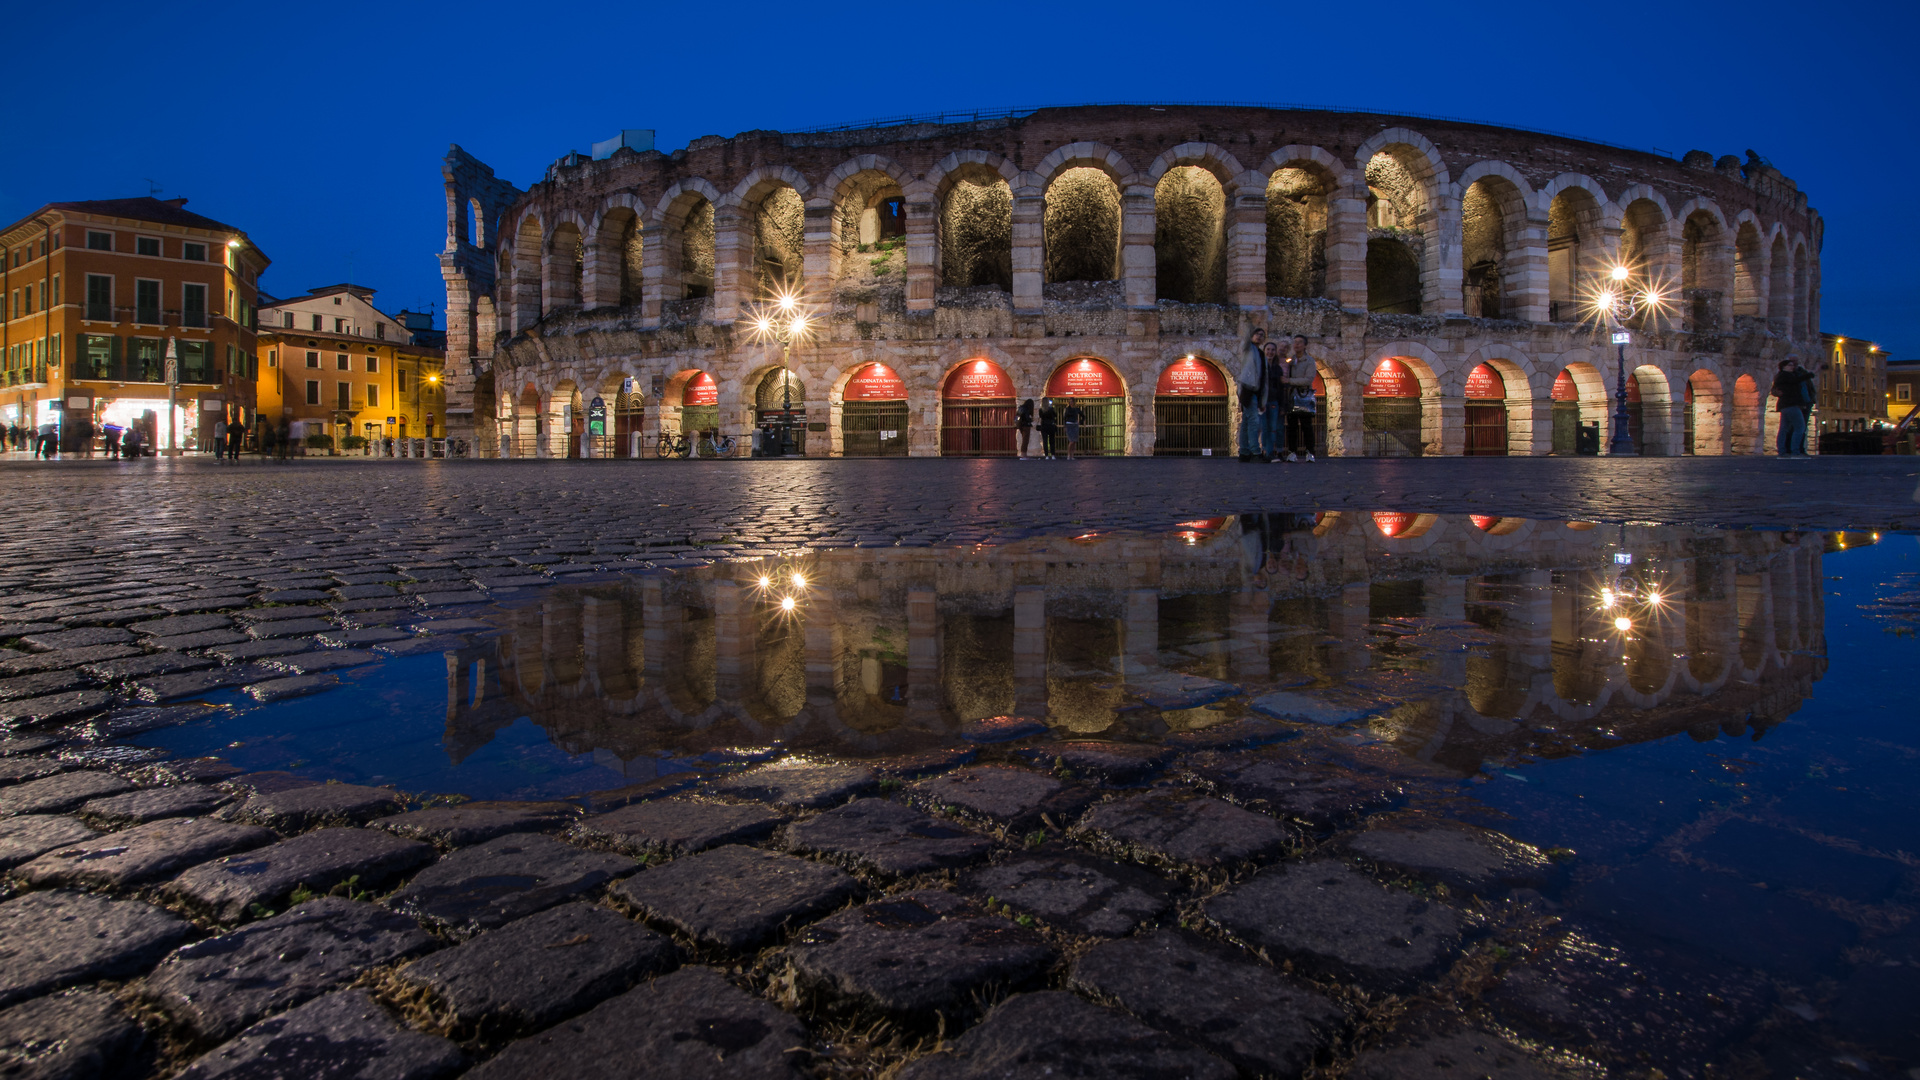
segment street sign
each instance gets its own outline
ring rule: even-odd
[[[588,409],[588,433],[595,436],[605,435],[606,425],[606,406],[604,400],[597,396],[590,403]]]
[[[1612,333],[1612,343],[1618,345],[1629,344],[1631,341],[1631,334],[1627,331],[1616,331]]]
[[[628,376],[623,379],[620,393],[631,396],[636,390],[636,381],[633,376]]]

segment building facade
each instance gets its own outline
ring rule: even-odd
[[[1887,414],[1890,421],[1897,424],[1908,417],[1920,403],[1920,360],[1889,361],[1885,365]]]
[[[1826,366],[1819,378],[1815,417],[1819,433],[1865,431],[1886,421],[1889,415],[1887,358],[1885,352],[1873,341],[1823,333],[1821,339]]]
[[[259,277],[271,262],[240,229],[183,209],[187,200],[147,198],[51,203],[0,231],[4,263],[0,286],[7,307],[0,344],[5,366],[0,387],[0,423],[58,428],[63,449],[78,450],[85,417],[96,433],[109,424],[141,427],[149,445],[164,451],[209,448],[215,424],[225,418],[251,423],[256,413],[255,379],[258,357],[255,317]],[[178,379],[168,385],[169,356]]]
[[[1239,421],[1229,387],[1247,326],[1306,337],[1319,374],[1319,442],[1331,454],[1575,453],[1607,444],[1617,373],[1612,331],[1632,333],[1625,378],[1635,442],[1647,454],[1769,453],[1774,441],[1763,392],[1780,357],[1818,350],[1822,221],[1793,183],[1764,160],[1691,152],[1680,158],[1465,122],[1238,107],[1100,105],[846,130],[705,137],[671,153],[618,149],[604,161],[569,155],[523,193],[456,146],[446,157],[449,419],[483,450],[512,455],[625,454],[659,434],[712,430],[734,435],[793,411],[809,454],[1008,454],[1017,401],[1074,397],[1087,413],[1082,449],[1115,454],[1227,452]],[[756,316],[782,295],[798,296],[813,329],[784,361],[780,345],[753,333]],[[1594,298],[1608,289],[1658,297],[1619,328],[1596,316]],[[611,414],[599,439],[576,438],[596,397]]]
[[[443,351],[413,342],[412,332],[397,319],[380,311],[371,301],[375,290],[347,283],[315,289],[302,297],[272,300],[260,309],[262,360],[257,389],[261,415],[276,423],[286,420],[295,439],[327,435],[337,448],[347,435],[365,438],[437,438],[446,435]]]

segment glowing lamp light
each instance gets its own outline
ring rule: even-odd
[[[789,312],[793,310],[797,302],[796,298],[791,294],[783,294],[777,299],[781,310]]]
[[[1647,600],[1650,605],[1657,606],[1663,602],[1663,597],[1659,592],[1655,591],[1648,594]]]
[[[763,574],[757,579],[757,583],[760,588],[765,589],[771,586],[771,577]]]
[[[228,245],[231,248],[237,248],[241,246],[241,242],[238,238],[229,240]]]
[[[756,320],[754,324],[756,332],[762,334],[768,334],[771,330],[771,320],[763,316]]]
[[[1615,307],[1616,297],[1614,293],[1609,290],[1599,294],[1596,303],[1599,308],[1603,310],[1610,311]]]
[[[1615,617],[1614,626],[1617,631],[1625,632],[1631,629],[1631,619],[1625,616]]]
[[[780,605],[783,612],[791,612],[795,610],[796,606],[796,602],[795,598],[788,596],[782,598]]]
[[[1629,275],[1628,267],[1617,265],[1610,270],[1610,278],[1615,281],[1625,281]]]
[[[1610,609],[1615,605],[1617,599],[1616,595],[1612,589],[1602,589],[1601,598],[1603,607]]]
[[[790,331],[793,336],[798,337],[804,334],[808,325],[808,318],[802,314],[793,318],[790,325]]]
[[[791,580],[794,587],[798,589],[804,589],[807,584],[807,580],[802,573],[796,571],[791,574]]]

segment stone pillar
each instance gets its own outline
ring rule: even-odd
[[[924,312],[933,310],[939,277],[937,230],[937,205],[930,194],[906,197],[907,311]]]
[[[1037,190],[1023,189],[1014,193],[1012,211],[1012,250],[1013,306],[1016,313],[1039,314],[1043,308],[1044,256],[1044,195]]]
[[[664,301],[678,298],[678,290],[683,287],[677,265],[669,268],[667,230],[663,225],[650,225],[641,230],[642,244],[641,329],[655,329],[660,325]]]
[[[723,204],[715,207],[715,254],[712,321],[719,324],[730,323],[739,317],[743,305],[752,293],[753,284],[750,279],[752,247],[752,219],[739,207]]]
[[[807,200],[804,210],[803,260],[801,290],[803,294],[812,297],[827,297],[839,275],[841,252],[834,235],[834,207],[830,197]]]
[[[1240,192],[1233,196],[1228,207],[1227,246],[1227,283],[1228,303],[1245,309],[1265,309],[1267,293],[1266,272],[1266,195],[1264,190]]]
[[[1155,230],[1155,208],[1154,193],[1152,187],[1141,186],[1127,188],[1122,197],[1121,248],[1121,269],[1124,303],[1131,310],[1157,310],[1157,264],[1154,246]]]
[[[1515,574],[1516,598],[1502,626],[1508,636],[1511,663],[1516,663],[1528,670],[1534,678],[1545,677],[1547,689],[1551,689],[1553,610],[1552,572],[1544,570],[1527,570]]]
[[[583,237],[585,244],[581,282],[581,304],[583,308],[618,307],[620,302],[620,288],[623,254],[618,248],[618,237],[610,244],[601,236]]]
[[[745,682],[745,669],[752,647],[751,609],[742,587],[738,582],[722,579],[713,583],[715,639],[716,701],[723,705],[734,705],[740,702]]]
[[[1509,253],[1502,269],[1506,294],[1503,299],[1512,305],[1512,317],[1531,322],[1541,323],[1548,322],[1550,293],[1548,259],[1548,242],[1549,222],[1544,210],[1529,206],[1518,239],[1518,249]]]
[[[655,576],[641,580],[642,610],[642,657],[641,666],[643,678],[657,680],[664,677],[669,644],[677,636],[678,604],[669,606],[665,599],[662,581]]]
[[[1271,617],[1272,593],[1265,589],[1246,588],[1230,597],[1230,626],[1229,630],[1230,670],[1233,678],[1245,680],[1263,680],[1271,677]]]
[[[1128,591],[1124,632],[1124,673],[1131,674],[1152,671],[1158,667],[1159,590],[1150,588],[1136,588]]]
[[[1016,587],[1014,594],[1014,675],[1015,715],[1044,719],[1047,713],[1046,645],[1045,622],[1045,587],[1038,585]]]
[[[1370,667],[1370,654],[1367,647],[1366,627],[1370,619],[1370,583],[1362,582],[1345,586],[1329,606],[1329,636],[1338,640],[1338,644],[1330,646],[1332,674],[1350,674]]]
[[[455,722],[461,707],[462,676],[463,672],[459,654],[453,650],[444,654],[447,676],[447,698],[446,721],[450,728]]]
[[[907,593],[908,668],[908,722],[915,727],[930,729],[938,725],[940,698],[936,592],[931,588],[912,588]]]
[[[1458,200],[1450,195],[1441,193],[1432,204],[1416,215],[1416,223],[1423,231],[1425,242],[1422,264],[1422,311],[1430,314],[1460,315],[1464,313],[1463,292],[1463,254],[1462,221]]]
[[[1530,418],[1525,427],[1525,448],[1522,452],[1535,456],[1544,456],[1552,454],[1553,422],[1553,402],[1551,398],[1551,387],[1557,372],[1534,375],[1527,385],[1530,402]]]
[[[1368,308],[1366,262],[1367,240],[1366,207],[1367,190],[1363,180],[1338,191],[1329,198],[1328,233],[1325,248],[1328,298],[1335,300],[1342,309],[1365,312]]]

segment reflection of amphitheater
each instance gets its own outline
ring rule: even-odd
[[[656,756],[781,741],[834,753],[889,753],[952,744],[961,722],[1003,714],[1043,717],[1060,732],[1138,740],[1243,714],[1247,699],[1279,686],[1349,688],[1391,669],[1422,673],[1372,728],[1415,756],[1474,769],[1496,748],[1550,754],[1688,732],[1701,739],[1775,725],[1796,709],[1824,669],[1819,537],[1793,541],[1768,533],[1612,527],[1437,515],[1327,513],[1315,519],[1271,517],[1190,522],[1171,537],[1068,537],[979,550],[890,549],[826,551],[806,558],[801,591],[773,564],[741,563],[592,589],[553,589],[539,603],[505,615],[507,634],[450,657],[447,749],[462,759],[520,716],[530,715],[558,745],[649,776]],[[1229,682],[1243,692],[1220,711],[1140,709],[1137,697],[1164,683],[1169,671]],[[797,612],[782,612],[781,596],[799,596]]]
[[[1225,395],[1241,318],[1310,337],[1324,388],[1323,445],[1343,454],[1576,453],[1584,422],[1606,440],[1614,354],[1581,301],[1615,265],[1672,299],[1665,314],[1640,324],[1629,352],[1631,421],[1647,453],[1760,453],[1766,445],[1761,395],[1774,361],[1818,334],[1822,221],[1793,183],[1759,158],[1661,155],[1469,123],[1251,108],[1138,106],[1047,109],[972,122],[702,138],[670,154],[619,149],[607,160],[563,159],[523,193],[456,147],[445,160],[451,426],[472,420],[479,443],[514,455],[624,456],[661,430],[741,432],[792,407],[808,454],[1007,454],[1015,400],[1076,395],[1088,409],[1087,443],[1102,453],[1189,453],[1229,447],[1238,418]],[[755,304],[797,290],[821,317],[782,380],[778,346],[749,341],[744,320]],[[587,408],[598,397],[608,414],[590,430]]]

